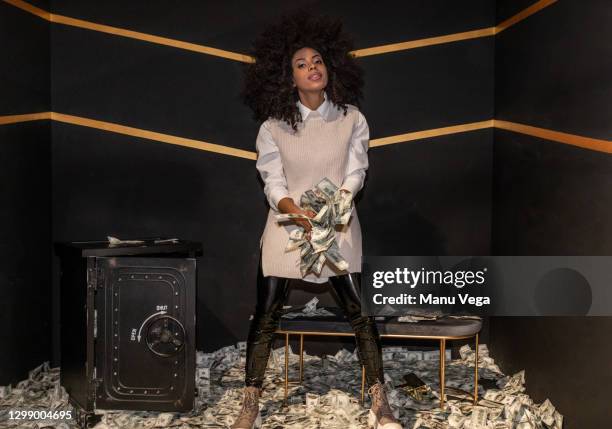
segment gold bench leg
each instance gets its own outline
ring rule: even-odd
[[[284,394],[284,401],[285,405],[287,404],[288,390],[288,367],[289,361],[288,363],[289,357],[288,353],[289,339],[289,333],[285,333],[285,373]]]
[[[446,339],[440,339],[440,357],[439,361],[440,369],[440,408],[444,410],[445,394],[445,357]]]
[[[479,334],[477,333],[476,332],[475,339],[476,346],[475,351],[475,359],[474,380],[474,403],[475,405],[478,401],[478,356],[479,338]]]
[[[303,347],[304,335],[300,333],[300,356],[299,368],[300,370],[299,375],[299,379],[300,385],[303,381]]]

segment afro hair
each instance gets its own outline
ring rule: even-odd
[[[244,64],[244,86],[241,93],[241,98],[254,112],[253,118],[259,122],[272,118],[284,121],[296,131],[298,122],[303,121],[296,103],[299,98],[297,88],[292,86],[292,71],[291,60],[295,52],[304,47],[313,48],[321,54],[328,71],[328,82],[325,90],[329,99],[347,113],[347,104],[351,104],[359,108],[364,81],[363,76],[364,72],[354,59],[352,39],[343,31],[341,20],[322,15],[314,16],[306,10],[301,9],[291,14],[284,14],[279,22],[268,25],[256,39],[250,54],[256,62]]]

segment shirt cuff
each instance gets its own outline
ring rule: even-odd
[[[355,175],[348,175],[350,176],[346,177],[343,183],[340,188],[341,189],[346,189],[352,192],[354,198],[359,190],[361,189],[361,178]]]
[[[279,188],[272,189],[270,192],[270,204],[273,210],[278,212],[279,211],[278,207],[278,203],[284,198],[289,196],[289,194],[287,190],[281,187],[277,187]]]

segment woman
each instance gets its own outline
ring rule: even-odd
[[[388,403],[383,386],[384,379],[379,336],[373,319],[361,315],[359,274],[361,270],[362,245],[360,223],[355,209],[348,225],[336,233],[341,254],[350,266],[342,273],[327,262],[319,275],[311,273],[301,277],[299,264],[300,250],[284,252],[290,232],[300,226],[309,233],[311,226],[305,219],[295,219],[293,224],[278,224],[273,215],[280,213],[294,213],[314,217],[316,213],[299,207],[300,195],[326,177],[340,187],[340,192],[350,192],[353,197],[361,190],[368,166],[369,129],[366,119],[356,106],[362,96],[363,74],[350,54],[352,43],[342,31],[342,23],[322,17],[314,18],[303,10],[267,28],[256,41],[254,51],[255,63],[247,65],[243,99],[253,109],[255,119],[262,122],[256,142],[258,157],[256,166],[264,182],[264,192],[270,207],[265,228],[260,241],[261,257],[258,273],[256,310],[248,334],[245,388],[242,409],[232,428],[250,429],[262,425],[258,402],[274,335],[288,291],[289,278],[297,278],[316,283],[331,282],[338,303],[344,311],[355,333],[360,361],[364,365],[372,403],[368,418],[370,427],[382,429],[402,429]]]

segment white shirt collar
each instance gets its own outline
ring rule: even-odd
[[[324,101],[316,110],[323,118],[326,122],[329,120],[332,109],[332,102],[328,98],[326,91],[323,91]],[[298,99],[296,103],[300,111],[303,121],[305,121],[309,114],[313,111],[301,103],[302,102]]]

